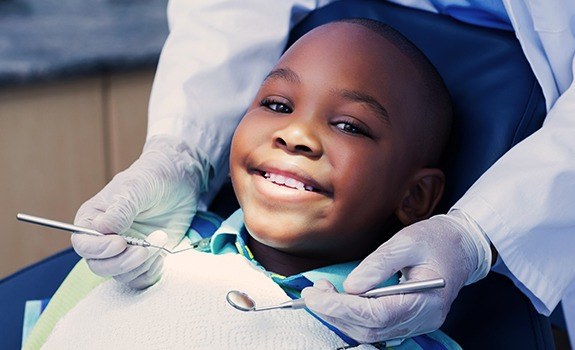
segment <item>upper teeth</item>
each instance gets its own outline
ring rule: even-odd
[[[264,177],[272,182],[289,187],[296,189],[301,190],[313,191],[313,187],[305,184],[301,181],[279,174],[265,172]]]

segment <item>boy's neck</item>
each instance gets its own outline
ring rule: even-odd
[[[398,232],[402,227],[401,222],[394,216],[391,217],[386,227],[382,228],[382,235],[375,238],[375,240],[362,249],[358,246],[350,247],[346,250],[347,255],[333,253],[327,256],[325,252],[321,253],[295,254],[279,250],[264,244],[258,241],[248,234],[246,243],[254,257],[266,270],[272,272],[285,276],[290,276],[327,266],[359,260],[364,258],[371,253],[391,236],[390,232]]]
[[[330,262],[324,258],[309,257],[294,255],[276,249],[259,242],[249,235],[247,244],[256,261],[262,265],[266,270],[285,276],[290,276],[315,269],[337,263],[337,261]]]

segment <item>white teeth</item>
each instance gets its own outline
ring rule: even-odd
[[[279,184],[285,184],[286,178],[285,176],[279,175],[276,174],[274,180],[271,180]]]
[[[266,172],[263,177],[276,184],[282,185],[299,190],[313,191],[313,187],[305,184],[302,182],[295,179],[278,174],[270,173]]]
[[[299,190],[304,190],[304,186],[306,186],[301,182],[291,178],[287,178],[285,184],[286,186],[295,188]]]

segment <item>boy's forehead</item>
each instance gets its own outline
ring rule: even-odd
[[[313,54],[327,54],[337,56],[344,60],[359,56],[366,60],[370,57],[378,57],[377,65],[386,66],[386,57],[393,57],[393,61],[396,63],[411,65],[409,57],[404,54],[400,48],[394,43],[375,31],[357,23],[343,22],[334,22],[322,25],[313,29],[296,41],[284,54],[280,60],[290,57],[293,53],[297,53],[299,58],[313,59]],[[302,51],[306,51],[307,55],[300,55]]]
[[[334,64],[341,69],[355,71],[367,71],[372,79],[399,80],[411,80],[413,84],[406,84],[416,89],[420,76],[418,67],[397,43],[372,29],[360,24],[348,22],[332,22],[313,29],[296,41],[283,55],[274,68],[280,67],[285,64]]]
[[[374,31],[359,24],[346,22],[332,22],[317,27],[313,29],[296,41],[297,42],[311,43],[316,45],[320,43],[325,42],[344,44],[354,44],[360,46],[370,43],[375,44],[379,42],[387,42],[387,40],[382,36],[374,32]]]

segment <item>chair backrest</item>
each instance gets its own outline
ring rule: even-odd
[[[420,48],[434,64],[443,78],[451,95],[455,112],[454,129],[445,169],[447,180],[447,186],[440,210],[445,211],[506,151],[540,127],[545,116],[545,104],[541,90],[525,58],[514,33],[469,25],[445,16],[408,8],[383,1],[357,0],[351,1],[341,0],[313,12],[293,29],[288,45],[314,27],[340,18],[367,17],[386,23],[400,31]],[[466,349],[502,348],[547,349],[554,347],[548,320],[537,313],[527,298],[505,277],[492,273],[489,277],[471,286],[464,288],[456,300],[442,329],[455,339]]]

